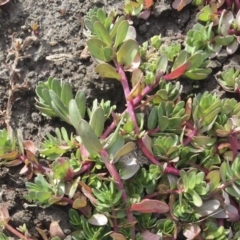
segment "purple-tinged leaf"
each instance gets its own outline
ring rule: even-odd
[[[183,235],[189,240],[193,240],[196,239],[196,238],[199,234],[201,232],[201,228],[198,225],[194,224],[189,224],[191,225],[187,225],[183,231]]]
[[[162,214],[163,213],[167,213],[169,210],[169,206],[164,202],[157,200],[145,199],[138,203],[133,203],[129,210],[132,211],[136,211],[142,213],[158,213]]]
[[[138,18],[144,19],[145,20],[149,18],[151,12],[148,10],[146,10],[142,12],[138,15]]]
[[[177,78],[181,76],[189,69],[190,65],[191,64],[187,62],[185,63],[179,67],[174,70],[170,73],[162,77],[166,80],[172,80]]]
[[[160,236],[159,236],[156,234],[149,232],[151,231],[145,230],[141,235],[141,236],[143,239],[144,240],[160,240]]]

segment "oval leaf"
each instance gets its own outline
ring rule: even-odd
[[[139,46],[137,42],[135,40],[131,39],[130,39],[123,43],[123,44],[120,48],[118,52],[117,53],[117,62],[123,65],[127,66],[131,66],[139,50]]]
[[[101,22],[95,22],[94,27],[94,31],[98,38],[99,39],[109,46],[109,48],[112,44],[112,40],[110,36],[110,35]]]
[[[127,20],[125,20],[121,22],[118,28],[115,41],[114,46],[116,48],[121,44],[122,44],[127,34],[129,26],[129,24]]]
[[[108,220],[106,216],[102,214],[93,214],[95,215],[91,215],[93,216],[89,219],[88,220],[89,223],[96,226],[103,226],[107,224]]]
[[[69,103],[69,118],[71,123],[76,130],[78,127],[79,122],[82,117],[79,111],[76,101],[73,99],[71,99]]]
[[[141,201],[142,202],[132,204],[131,208],[130,206],[130,211],[137,211],[143,213],[161,213],[159,214],[165,213],[169,211],[169,206],[164,202],[157,200],[145,199]]]
[[[197,208],[196,209],[196,213],[200,215],[202,217],[209,215],[216,211],[220,206],[220,204],[218,200],[208,200],[210,201],[205,201],[202,205],[201,207]]]
[[[103,50],[103,48],[107,46],[104,42],[98,39],[89,39],[87,42],[88,49],[93,58],[98,59],[102,61],[105,61],[106,60],[105,57]]]
[[[97,137],[101,136],[102,132],[103,132],[105,119],[104,115],[104,111],[101,107],[97,107],[99,108],[96,108],[94,112],[92,113],[91,118],[89,123],[92,128],[94,131]]]
[[[135,149],[136,145],[134,142],[129,142],[127,143],[121,148],[117,151],[113,158],[115,160],[116,160],[121,157],[131,152]],[[113,161],[116,162],[118,161]]]
[[[81,119],[79,124],[77,130],[78,133],[81,138],[83,144],[87,150],[90,154],[95,154],[101,152],[101,151],[103,148],[103,147],[100,142],[94,131],[90,125],[83,119]]]
[[[124,162],[121,166],[121,169],[119,174],[120,174],[121,179],[125,180],[129,179],[136,174],[140,167],[141,166],[137,163],[137,159],[135,158],[130,158],[125,161]]]
[[[179,67],[174,70],[170,73],[162,77],[166,80],[172,80],[177,78],[181,76],[189,69],[190,65],[191,64],[187,62],[185,63]]]
[[[121,75],[117,73],[115,69],[110,65],[107,63],[102,63],[96,66],[95,71],[99,73],[99,75],[103,78],[110,78],[119,80],[121,79]]]

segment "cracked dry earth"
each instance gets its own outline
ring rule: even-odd
[[[1,7],[0,27],[0,129],[10,125],[15,129],[22,129],[25,139],[33,140],[37,146],[47,131],[51,132],[55,127],[64,126],[71,132],[72,129],[55,119],[49,120],[40,115],[35,106],[35,94],[34,89],[39,81],[45,81],[48,77],[52,76],[63,81],[69,81],[76,91],[80,89],[84,90],[89,105],[95,99],[109,99],[112,103],[117,105],[119,111],[124,108],[122,88],[117,81],[109,79],[101,79],[94,71],[95,66],[85,49],[86,40],[82,32],[83,28],[83,18],[87,11],[95,6],[100,7],[104,6],[108,9],[117,9],[121,14],[123,7],[124,0],[15,0],[11,0],[7,4]],[[68,209],[54,206],[44,209],[40,207],[24,207],[26,202],[24,198],[26,177],[19,174],[20,167],[8,168],[0,167],[0,202],[7,202],[12,226],[17,227],[25,223],[31,234],[37,239],[41,238],[35,227],[48,231],[51,221],[58,221],[67,238],[72,239],[69,235],[72,231],[67,214]],[[140,43],[155,35],[161,34],[165,41],[178,41],[182,42],[186,33],[194,25],[196,9],[189,6],[179,13],[171,8],[171,1],[157,0],[151,16],[147,21],[134,18],[134,24],[138,33],[138,39]],[[213,69],[218,70],[227,60],[230,65],[239,65],[238,54],[228,60],[224,51],[212,64]],[[217,90],[217,83],[211,77],[205,81],[198,83],[201,90]],[[184,87],[184,95],[194,92],[193,83],[185,80],[180,80]],[[5,233],[9,237],[13,237],[6,230]]]

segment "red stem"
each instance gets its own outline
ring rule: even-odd
[[[117,70],[119,74],[120,74],[122,78],[121,77],[121,82],[124,92],[125,97],[127,104],[127,109],[130,117],[134,124],[135,132],[138,136],[139,132],[139,129],[136,118],[134,110],[134,107],[133,100],[128,100],[128,96],[130,95],[130,91],[127,78],[122,66],[116,63]]]
[[[197,129],[193,129],[190,135],[184,140],[183,145],[186,146],[192,141],[193,137],[197,135]]]
[[[155,134],[153,133],[158,133],[160,130],[160,128],[156,128],[148,131],[148,135]]]
[[[5,228],[15,235],[20,239],[28,240],[32,240],[31,239],[25,236],[21,233],[15,229],[10,225],[7,223],[5,224]]]
[[[87,162],[84,162],[80,170],[74,173],[74,176],[77,176],[85,172],[90,170],[92,168],[93,164],[93,162],[89,161],[85,161]]]
[[[231,148],[233,152],[233,157],[232,161],[233,160],[237,157],[238,153],[238,133],[232,133],[229,137],[229,142],[231,146]]]
[[[159,72],[156,76],[155,80],[153,84],[149,86],[146,86],[141,95],[138,96],[134,98],[132,102],[133,106],[135,106],[150,92],[157,86],[160,80],[163,75],[163,73]],[[105,131],[101,137],[101,139],[104,139],[108,137],[111,132],[112,132],[116,125],[116,123],[114,122],[112,122]],[[122,114],[122,117],[127,111],[127,109],[125,109]],[[125,73],[124,74],[125,76]]]
[[[102,150],[100,153],[101,156],[104,163],[110,174],[114,179],[117,186],[120,192],[121,190],[122,192],[122,199],[123,201],[127,206],[128,202],[128,197],[123,185],[122,181],[114,165],[110,162],[107,151],[106,150]],[[133,213],[127,209],[127,215],[128,221],[130,224],[134,222]],[[135,229],[136,228],[132,227],[132,239],[135,239]]]
[[[112,208],[113,223],[113,231],[116,233],[118,233],[118,226],[117,221],[116,212],[114,208]]]
[[[238,11],[240,8],[240,4],[239,0],[235,0],[235,5]]]

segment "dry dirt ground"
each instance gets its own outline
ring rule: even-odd
[[[83,34],[83,18],[87,11],[95,6],[110,9],[114,8],[121,12],[124,0],[12,0],[1,8],[0,25],[0,124],[0,128],[4,128],[6,119],[14,129],[21,128],[25,139],[33,140],[37,145],[46,133],[63,124],[56,120],[49,120],[42,117],[35,107],[35,87],[39,81],[45,81],[48,77],[52,76],[63,81],[69,81],[73,86],[75,91],[81,89],[85,90],[89,106],[94,98],[103,99],[109,99],[121,110],[124,105],[123,100],[123,94],[120,86],[116,81],[109,79],[102,80],[94,71],[94,64],[90,58],[85,56],[81,53],[85,47],[86,40]],[[20,168],[9,168],[0,167],[0,202],[8,202],[12,226],[17,227],[25,223],[31,234],[41,239],[35,228],[48,229],[52,220],[59,221],[61,227],[67,236],[72,230],[68,221],[67,210],[69,209],[54,206],[47,209],[35,207],[24,208],[25,177],[18,174]],[[151,16],[147,21],[135,19],[134,24],[138,33],[138,40],[142,42],[154,35],[161,34],[168,41],[181,41],[184,36],[194,23],[196,10],[194,7],[188,7],[179,13],[171,8],[171,1],[157,0]],[[199,83],[191,81],[181,80],[184,87],[184,95],[194,93],[196,83],[201,90],[213,90],[217,88],[217,84],[212,76],[206,80]],[[228,60],[226,53],[222,52],[219,58],[212,62],[212,66],[215,72],[219,70],[223,63],[227,62],[233,65],[239,65],[239,59],[238,54]],[[6,236],[11,236],[7,231]]]

